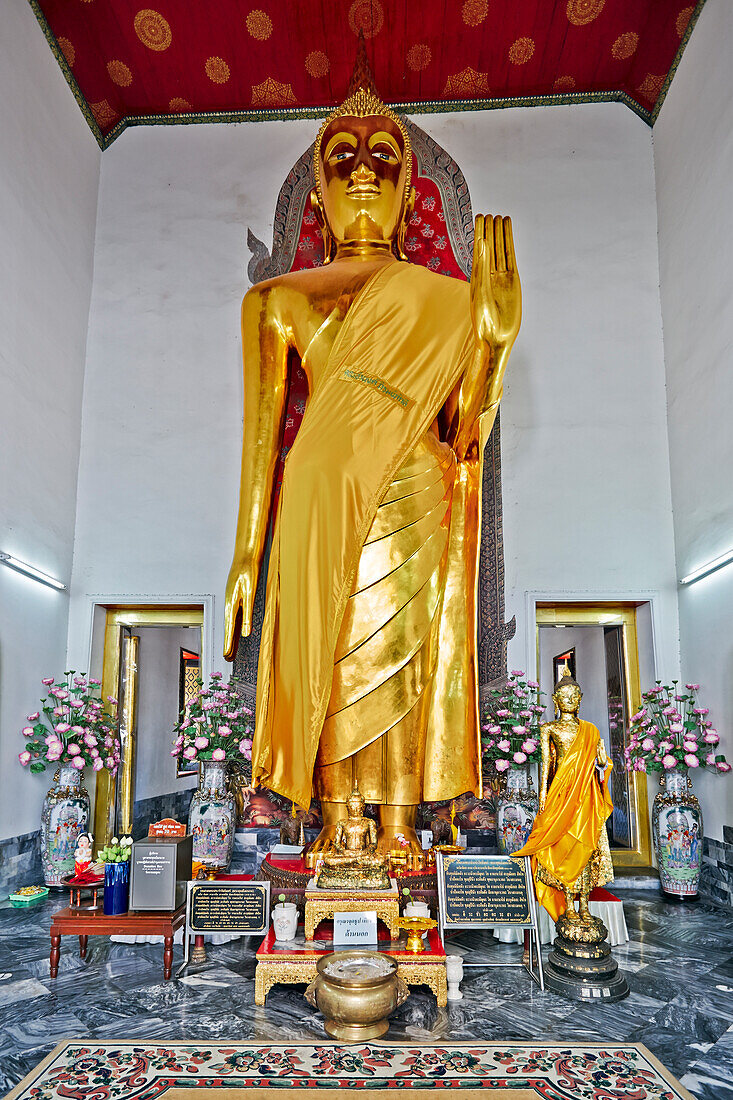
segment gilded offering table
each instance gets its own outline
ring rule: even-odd
[[[388,928],[394,941],[399,938],[399,896],[396,880],[392,877],[390,891],[320,889],[316,885],[316,881],[313,877],[308,883],[305,892],[305,941],[312,941],[316,930],[321,922],[331,918],[338,912],[375,912],[378,920],[382,920]]]
[[[316,941],[306,941],[301,928],[293,943],[278,943],[272,927],[258,950],[255,978],[255,1005],[262,1006],[270,989],[276,984],[308,984],[316,978],[318,960],[334,950],[332,939],[332,925],[324,926],[324,938]],[[410,986],[427,985],[436,997],[438,1007],[445,1007],[447,1003],[446,954],[437,929],[430,929],[422,953],[407,952],[405,935],[398,939],[391,939],[381,927],[377,949],[396,959],[398,965],[397,974]]]

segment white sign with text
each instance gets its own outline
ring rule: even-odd
[[[376,912],[372,911],[362,912],[335,912],[333,918],[333,947],[339,947],[368,944],[377,945],[377,921]]]

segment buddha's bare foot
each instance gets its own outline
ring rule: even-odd
[[[378,828],[377,835],[377,850],[385,855],[391,851],[406,852],[410,851],[417,856],[423,856],[422,846],[417,836],[415,829],[408,826],[383,825]]]
[[[313,869],[317,860],[321,856],[326,854],[332,847],[336,829],[336,824],[324,825],[317,837],[307,848],[305,854],[305,861],[308,868]]]
[[[379,806],[377,810],[378,818],[377,845],[378,850],[386,855],[390,850],[406,852],[410,851],[417,856],[422,856],[423,850],[415,830],[417,806],[398,806],[386,804]]]
[[[570,922],[579,922],[583,917],[576,911],[574,898],[571,894],[565,893],[566,908],[563,915],[566,920]]]

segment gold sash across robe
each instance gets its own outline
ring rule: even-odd
[[[578,733],[559,765],[548,790],[544,808],[536,817],[529,837],[524,847],[514,854],[515,858],[531,856],[538,899],[555,921],[565,911],[565,900],[562,892],[544,883],[537,874],[538,863],[558,881],[571,889],[598,847],[602,828],[614,809],[607,783],[612,764],[608,763],[601,783],[596,775],[596,761],[600,732],[591,722],[580,720]]]
[[[429,428],[475,353],[468,285],[408,263],[390,265],[373,275],[352,304],[334,342],[324,374],[309,399],[297,438],[286,461],[270,558],[258,677],[252,779],[306,807],[311,800],[313,772],[322,733],[324,755],[332,760],[350,754],[385,733],[385,721],[399,721],[411,690],[406,681],[400,689],[400,670],[413,666],[420,638],[428,645],[429,676],[418,676],[428,685],[423,796],[431,801],[481,789],[476,662],[476,582],[480,512],[481,458],[456,464],[452,451],[438,441],[428,442]],[[415,569],[419,555],[430,556],[430,538],[443,529],[440,592],[412,608],[418,620],[431,610],[431,624],[409,621],[408,600],[380,607],[380,582],[385,592],[384,540],[397,535],[394,568]],[[400,497],[399,481],[424,475],[413,502]],[[388,505],[392,499],[399,505],[392,524]],[[380,694],[393,696],[380,710]],[[383,674],[363,675],[370,668]]]

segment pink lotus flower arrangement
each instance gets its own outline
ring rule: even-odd
[[[520,767],[539,761],[540,749],[539,730],[540,718],[545,709],[541,700],[542,695],[536,682],[524,679],[524,671],[512,670],[503,689],[490,689],[482,725],[482,751],[484,760],[493,762],[497,772],[502,773],[513,767]]]
[[[174,729],[177,736],[171,755],[189,764],[195,764],[200,760],[213,760],[219,762],[231,760],[251,760],[252,741],[251,710],[246,707],[232,685],[224,683],[221,673],[213,673],[208,687],[204,688],[203,683],[199,680],[199,691],[182,714]]]
[[[120,760],[120,743],[117,736],[117,716],[106,711],[98,694],[101,681],[71,671],[64,674],[66,679],[57,683],[53,677],[42,679],[49,695],[41,701],[41,710],[27,716],[28,723],[21,732],[26,741],[26,748],[18,756],[21,765],[36,773],[44,771],[47,764],[70,764],[80,772],[87,764],[97,772],[106,767],[112,776],[116,774]],[[109,695],[107,702],[116,709],[116,700]]]
[[[632,716],[629,727],[629,742],[625,752],[625,764],[628,771],[668,771],[679,768],[692,769],[700,767],[720,773],[730,772],[731,768],[724,755],[717,752],[720,738],[708,717],[708,709],[698,705],[697,696],[699,684],[687,683],[685,694],[678,689],[678,682],[674,680],[671,686],[663,685],[658,681],[656,686],[643,694],[641,708]]]

